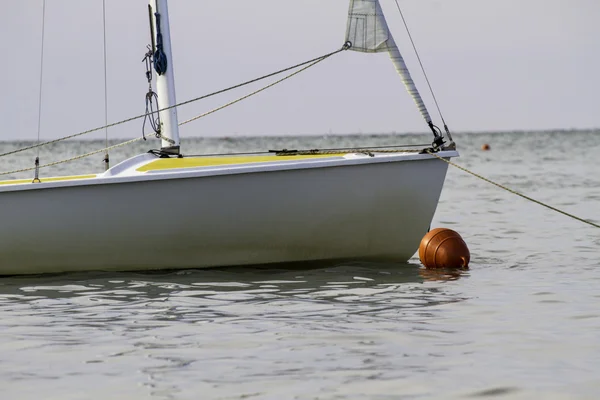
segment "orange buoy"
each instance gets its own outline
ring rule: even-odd
[[[481,147],[482,150],[485,151],[489,151],[491,149],[489,144],[483,144]]]
[[[470,260],[470,253],[466,244],[460,235],[455,231],[445,228],[436,228],[427,233],[423,238],[420,244],[419,251],[419,256],[422,263],[426,268],[467,268]]]

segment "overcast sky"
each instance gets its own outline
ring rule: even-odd
[[[399,0],[448,124],[455,131],[484,131],[587,128],[600,127],[599,97],[600,79],[600,1],[594,0]],[[343,45],[348,5],[347,0],[220,0],[216,1],[170,0],[177,97],[180,102],[332,51]],[[182,128],[181,136],[212,136],[394,132],[421,132],[427,129],[387,56],[344,52],[290,80],[253,98]],[[55,138],[104,124],[104,83],[102,41],[102,0],[46,0],[46,35],[41,138]],[[32,139],[37,136],[38,99],[41,43],[42,0],[1,0],[0,27],[0,48],[3,59],[0,65],[0,104],[3,121],[0,140]],[[149,39],[146,2],[142,0],[107,0],[109,122],[143,113],[146,88],[142,59]],[[436,123],[440,122],[419,70],[393,0],[381,0],[391,29]],[[180,121],[203,112],[246,93],[248,88],[180,108]],[[108,131],[112,138],[137,137],[141,130],[141,120]]]

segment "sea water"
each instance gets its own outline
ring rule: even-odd
[[[595,399],[600,397],[600,230],[534,204],[451,167],[432,226],[453,228],[462,234],[472,253],[470,271],[433,273],[422,269],[416,257],[405,264],[378,264],[352,263],[291,269],[275,268],[231,268],[143,273],[85,273],[0,278],[0,399],[449,399],[460,398],[555,399]],[[456,162],[486,177],[570,213],[600,223],[600,177],[597,164],[599,131],[455,134],[461,156]],[[428,136],[396,135],[322,136],[318,137],[187,139],[183,145],[187,153],[225,153],[235,151],[428,143]],[[58,143],[40,151],[42,164],[102,148],[103,140]],[[42,176],[102,171],[101,154],[41,171]],[[33,166],[36,150],[0,158],[0,172]],[[142,142],[110,152],[113,164],[157,143]],[[28,144],[0,143],[1,153]],[[480,151],[483,143],[489,143],[491,151]],[[32,177],[31,172],[8,177]]]

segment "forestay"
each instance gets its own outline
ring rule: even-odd
[[[414,100],[423,117],[429,125],[432,122],[427,109],[415,85],[390,31],[386,20],[378,0],[350,0],[349,17],[346,36],[346,40],[352,44],[351,50],[370,53],[388,52],[397,71],[400,75],[407,90]]]

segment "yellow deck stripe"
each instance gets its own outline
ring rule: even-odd
[[[76,176],[53,177],[45,178],[41,178],[41,182],[65,181],[74,180],[87,179],[96,178],[98,175],[80,175]],[[21,184],[31,184],[33,179],[23,179],[21,180],[12,180],[0,181],[0,185]]]
[[[287,156],[278,156],[274,155],[266,156],[241,156],[219,157],[201,157],[179,158],[170,158],[158,159],[143,166],[137,169],[138,172],[142,172],[184,168],[203,167],[214,166],[258,163],[267,162],[280,162],[295,161],[305,159],[333,157],[340,157],[347,153],[341,153],[339,154],[315,155]]]

